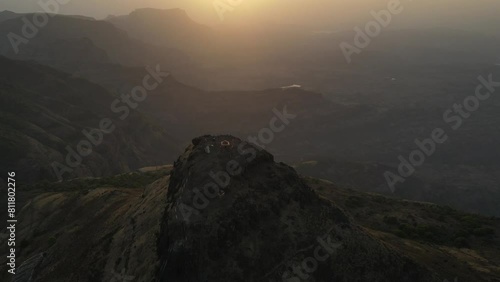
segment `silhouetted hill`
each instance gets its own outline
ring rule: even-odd
[[[0,28],[0,49],[2,55],[16,59],[37,59],[37,55],[48,57],[47,52],[54,52],[47,46],[52,46],[61,40],[79,40],[87,38],[98,48],[105,51],[113,63],[134,66],[140,66],[161,64],[165,67],[175,68],[173,66],[179,67],[188,63],[188,57],[178,50],[169,48],[153,46],[130,38],[127,33],[117,28],[113,25],[107,22],[74,17],[75,16],[61,16],[57,15],[49,18],[48,24],[39,30],[36,35],[25,44],[19,44],[19,54],[15,53],[7,36],[11,32],[22,35],[22,29],[24,22],[19,19],[13,19],[3,22]],[[75,52],[72,57],[66,59],[80,60],[80,53]],[[34,16],[31,14],[26,14],[27,19]],[[60,58],[53,56],[57,63]],[[69,53],[72,49],[68,49],[65,53]]]
[[[133,37],[148,43],[191,51],[200,51],[209,47],[207,44],[213,35],[212,30],[207,26],[192,21],[184,10],[178,9],[171,9],[163,10],[149,8],[145,9],[139,9],[134,11],[128,15],[120,16],[109,16],[106,20],[129,33]]]
[[[0,12],[0,22],[15,18],[19,17],[22,15],[13,12],[11,11],[5,10]]]

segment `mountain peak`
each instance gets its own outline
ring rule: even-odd
[[[172,173],[172,184],[169,189],[169,197],[178,197],[177,192],[185,178],[195,174],[197,177],[190,178],[191,187],[203,186],[204,182],[210,182],[214,181],[214,175],[224,176],[224,179],[215,179],[231,182],[229,178],[233,177],[237,179],[249,173],[256,166],[262,167],[274,165],[274,157],[267,152],[256,146],[231,135],[221,135],[217,136],[205,135],[192,140],[192,143],[179,158],[174,165],[174,169]],[[230,189],[230,184],[219,183],[220,193],[224,193]],[[203,175],[207,170],[211,171],[207,175]]]
[[[429,273],[409,260],[389,250],[351,223],[348,217],[334,204],[319,197],[310,187],[306,185],[292,168],[282,163],[275,163],[272,155],[261,148],[229,135],[212,136],[206,135],[194,139],[175,163],[171,175],[167,195],[166,208],[162,220],[158,246],[161,267],[157,278],[162,281],[296,281],[291,269],[307,260],[315,253],[319,252],[329,259],[318,263],[317,271],[308,273],[313,281],[361,281],[363,277],[372,277],[374,281],[385,281],[384,277],[397,277],[404,281],[435,281]],[[364,265],[364,273],[353,273],[348,262],[361,259],[375,263]],[[376,262],[383,260],[390,267],[380,268]]]

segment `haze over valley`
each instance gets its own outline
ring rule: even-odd
[[[118,268],[139,281],[294,281],[290,269],[307,257],[302,248],[315,244],[316,237],[333,232],[341,248],[299,281],[403,281],[497,281],[500,277],[499,236],[500,228],[500,96],[500,3],[496,1],[407,1],[403,0],[323,1],[131,1],[40,1],[48,5],[7,0],[0,4],[0,132],[1,172],[17,172],[17,195],[18,235],[17,268],[43,281],[110,281]],[[6,262],[1,269],[0,279],[11,279]],[[217,188],[212,198],[207,187],[211,180]],[[7,190],[0,197],[4,203],[10,201]],[[76,256],[64,261],[68,249]],[[208,198],[203,204],[191,198]],[[184,204],[190,207],[187,221]],[[85,255],[92,245],[91,258]]]

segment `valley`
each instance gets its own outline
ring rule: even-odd
[[[499,23],[500,6],[495,0],[465,1],[359,1],[317,0],[306,4],[257,1],[226,4],[190,1],[161,1],[144,8],[145,3],[74,0],[66,6],[54,0],[54,13],[35,12],[28,2],[0,2],[0,172],[0,202],[7,203],[9,209],[1,209],[0,219],[5,221],[15,208],[16,226],[1,227],[0,245],[5,246],[15,238],[15,249],[0,249],[0,281],[26,282],[89,281],[270,281],[402,281],[411,282],[473,281],[500,282],[500,115]],[[5,172],[15,173],[15,199],[7,188],[14,179]],[[208,19],[207,5],[215,22]]]

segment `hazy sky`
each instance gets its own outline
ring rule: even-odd
[[[241,4],[236,7],[234,11],[226,14],[226,21],[248,22],[268,22],[305,24],[325,26],[339,25],[366,20],[370,18],[370,11],[384,8],[390,0],[241,0]],[[214,0],[70,0],[68,4],[61,6],[61,12],[65,14],[76,14],[102,18],[110,14],[118,15],[127,14],[135,9],[144,7],[163,8],[184,8],[194,20],[208,24],[220,23],[214,8]],[[500,17],[500,0],[400,0],[405,9],[404,14],[398,15],[399,21],[412,22],[418,21],[434,24],[453,21],[464,24],[464,21],[476,21],[486,17]],[[56,1],[54,0],[0,0],[0,10],[10,10],[18,12],[42,11],[38,2]],[[229,0],[215,0],[225,2]]]

